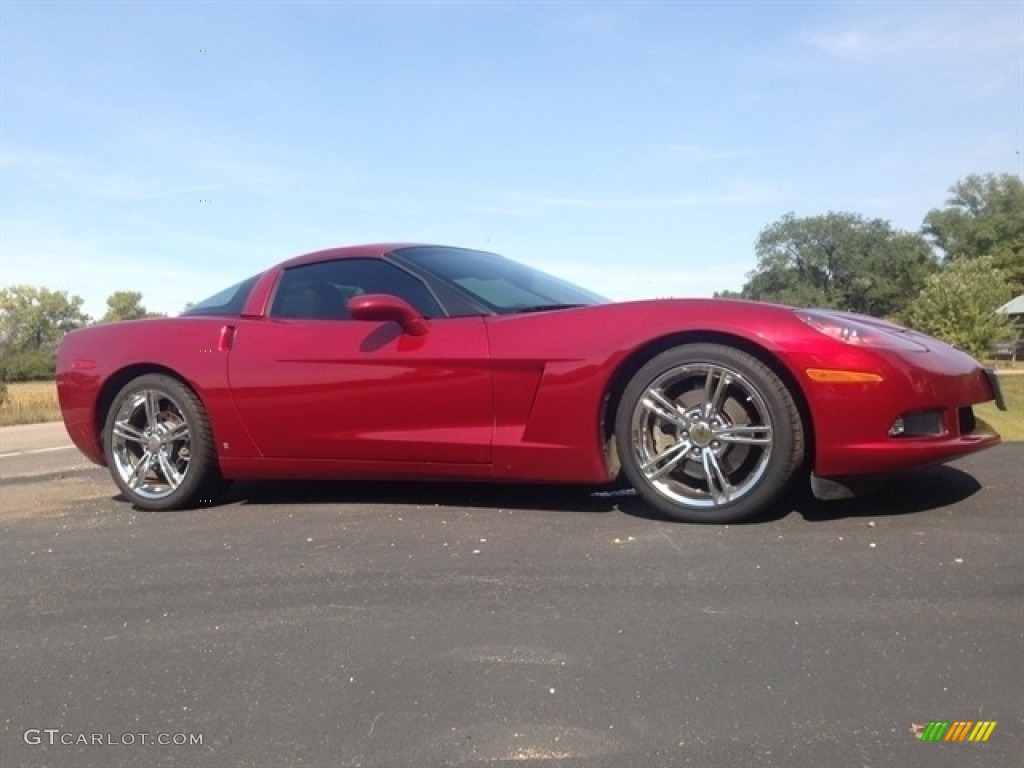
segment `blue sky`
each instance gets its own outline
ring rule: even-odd
[[[754,265],[758,232],[790,211],[802,217],[846,210],[917,231],[927,210],[944,204],[950,185],[972,173],[1022,173],[1024,144],[1024,0],[1001,2],[739,2],[9,2],[0,2],[0,285],[30,283],[81,295],[91,315],[100,316],[114,290],[139,290],[148,309],[169,313],[285,258],[327,246],[380,241],[421,241],[490,249],[546,269],[617,299],[710,294],[740,287]]]

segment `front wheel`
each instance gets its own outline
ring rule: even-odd
[[[213,496],[221,490],[222,482],[217,464],[212,433],[204,407],[194,392],[177,379],[161,374],[148,374],[132,380],[116,395],[107,416],[103,437],[106,459],[114,481],[127,498],[138,508],[155,511],[186,507],[213,500]]]
[[[804,435],[800,416],[792,396],[776,374],[758,359],[740,350],[719,344],[693,344],[676,347],[654,357],[636,373],[625,388],[616,417],[616,441],[624,472],[640,496],[665,516],[684,522],[731,523],[751,518],[781,494],[804,459]]]

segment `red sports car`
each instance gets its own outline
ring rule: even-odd
[[[573,285],[493,254],[432,245],[373,245],[326,250],[291,259],[197,304],[181,316],[97,325],[68,334],[59,350],[57,380],[64,421],[74,443],[94,462],[107,466],[124,496],[140,509],[159,510],[209,503],[230,479],[380,478],[607,484],[622,476],[652,507],[672,519],[695,522],[734,522],[751,517],[775,500],[795,476],[808,473],[819,497],[841,497],[873,477],[947,461],[997,444],[1000,437],[977,429],[971,405],[1000,398],[995,377],[966,354],[937,340],[881,320],[836,312],[727,300],[656,300],[613,303]]]

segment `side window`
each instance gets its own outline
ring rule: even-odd
[[[389,263],[378,259],[341,259],[295,267],[285,270],[276,289],[270,312],[272,317],[333,320],[349,319],[346,303],[355,296],[374,293],[390,294],[402,298],[426,317],[437,317],[444,314],[426,286],[417,278]]]

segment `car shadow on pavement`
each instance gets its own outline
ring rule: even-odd
[[[952,466],[941,465],[902,474],[886,479],[875,491],[857,498],[833,501],[821,501],[813,497],[808,486],[794,488],[789,495],[789,509],[800,513],[807,522],[824,522],[847,518],[905,515],[938,509],[956,504],[977,493],[983,487],[973,476]]]
[[[245,482],[234,483],[220,503],[240,503],[245,505],[290,504],[368,504],[411,506],[439,506],[468,508],[523,509],[599,513],[613,512],[617,505],[616,492],[579,486],[399,481],[303,481],[299,482],[277,481]]]
[[[779,501],[740,525],[753,525],[774,523],[795,513],[801,515],[806,522],[825,522],[849,518],[906,515],[938,509],[956,504],[978,492],[982,486],[973,476],[954,467],[943,465],[910,472],[884,479],[874,491],[853,499],[825,501],[817,499],[812,495],[808,481],[799,479]],[[632,491],[618,493],[616,505],[624,514],[650,520],[665,520]]]
[[[608,513],[617,511],[632,517],[655,521],[667,520],[630,489],[619,486],[609,487],[515,484],[395,481],[240,481],[232,484],[224,494],[203,507],[219,507],[233,504],[262,505],[370,504],[420,507],[429,506],[470,508],[539,510],[557,512]],[[895,476],[868,495],[848,500],[822,501],[814,498],[806,481],[798,480],[781,500],[744,524],[751,525],[776,522],[796,512],[808,522],[826,522],[838,519],[912,514],[954,505],[980,490],[980,483],[967,473],[946,464]],[[126,501],[125,496],[117,495],[113,500]]]

